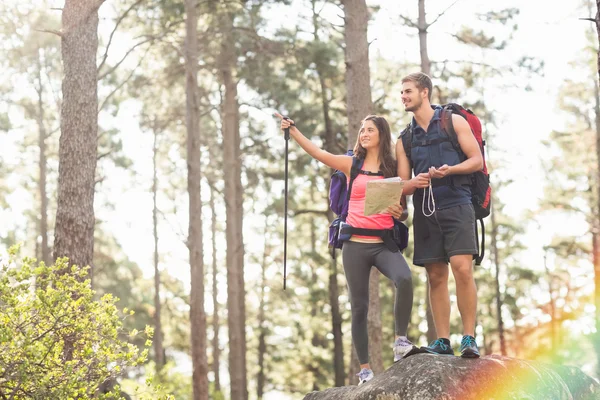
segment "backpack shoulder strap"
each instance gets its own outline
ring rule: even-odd
[[[464,153],[458,141],[458,137],[453,125],[452,116],[454,114],[460,115],[460,112],[455,112],[452,103],[443,107],[442,111],[441,120],[441,124],[442,130],[448,137],[452,145],[457,152],[463,157],[465,157]]]
[[[364,162],[364,160],[362,160],[355,156],[353,156],[352,161],[352,163],[350,175],[350,179],[353,180],[359,173]]]
[[[401,132],[399,139],[403,140],[402,141],[402,144],[406,155],[409,161],[412,170],[413,163],[411,158],[412,144],[413,132],[412,125],[410,122],[405,129]]]
[[[353,155],[352,160],[352,164],[350,174],[350,179],[347,192],[346,201],[349,201],[351,194],[353,184],[355,179],[358,175],[360,172],[362,165],[365,161],[360,159]]]

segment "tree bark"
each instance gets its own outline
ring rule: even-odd
[[[499,280],[500,272],[500,257],[497,244],[498,242],[498,226],[494,208],[495,202],[492,200],[491,225],[492,223],[491,247],[491,251],[495,268],[496,309],[498,329],[498,335],[501,355],[506,356],[506,347],[502,309],[503,302],[502,301],[500,284]]]
[[[266,339],[267,329],[265,325],[266,317],[265,318],[266,298],[266,269],[267,259],[269,251],[266,228],[265,229],[265,238],[261,268],[261,287],[259,308],[258,317],[258,328],[259,332],[258,343],[258,362],[257,385],[257,399],[262,400],[266,381],[265,362],[265,354],[267,354],[267,350]],[[265,227],[269,226],[268,223],[265,219]]]
[[[369,45],[367,37],[367,31],[369,15],[365,0],[343,0],[345,28],[344,32],[345,44],[345,61],[346,69],[345,73],[347,113],[349,123],[348,128],[348,149],[352,149],[356,142],[362,119],[372,113],[373,108],[370,81],[369,54]]]
[[[595,21],[598,40],[598,41],[600,45],[600,0],[596,0],[596,12]],[[597,68],[600,79],[600,48],[597,55]]]
[[[61,110],[61,134],[59,142],[59,169],[54,251],[54,258],[68,257],[71,265],[90,266],[89,277],[93,280],[93,255],[95,218],[94,211],[94,190],[97,155],[98,108],[96,55],[98,46],[98,9],[103,2],[96,0],[66,0],[62,14],[61,50],[64,70],[62,89],[63,100]]]
[[[354,342],[352,339],[351,343],[351,347],[350,352],[351,350],[350,361],[348,371],[348,386],[357,385],[358,381],[356,374],[360,371],[358,357],[354,346]]]
[[[36,115],[38,128],[39,166],[39,180],[38,184],[40,197],[40,214],[39,231],[41,239],[41,259],[46,265],[50,265],[52,261],[48,239],[48,207],[47,184],[47,177],[46,140],[47,134],[45,123],[45,118],[43,98],[42,67],[42,63],[38,55],[37,84],[36,90],[38,95],[38,111]]]
[[[339,290],[337,276],[337,260],[333,259],[331,262],[331,268],[329,278],[329,297],[332,313],[332,329],[334,340],[334,360],[335,382],[335,386],[343,386],[345,381],[343,340],[342,327],[342,318],[339,306]]]
[[[431,63],[428,54],[427,38],[428,30],[428,26],[426,20],[425,4],[425,0],[418,0],[419,9],[418,18],[419,43],[420,49],[421,71],[431,77]]]
[[[209,205],[211,209],[211,234],[212,256],[212,291],[213,313],[212,323],[213,331],[212,350],[213,362],[212,367],[214,375],[214,393],[221,393],[220,376],[220,356],[221,354],[219,342],[220,338],[220,325],[218,295],[218,285],[217,279],[218,275],[217,248],[217,242],[216,238],[217,232],[217,218],[215,201],[216,191],[212,183],[209,183],[211,191],[210,196]]]
[[[207,344],[206,329],[206,317],[204,309],[204,274],[203,255],[201,185],[200,136],[198,104],[198,84],[197,80],[198,66],[198,19],[197,12],[198,0],[185,0],[186,26],[185,48],[186,92],[187,161],[188,173],[189,215],[188,245],[190,262],[191,282],[190,307],[191,337],[193,374],[193,400],[208,400],[208,370],[206,348]]]
[[[421,66],[421,71],[431,77],[431,63],[428,54],[427,37],[428,39],[428,27],[426,19],[425,0],[418,0],[418,16],[417,27],[419,35],[419,42]],[[432,342],[437,338],[437,334],[432,314],[429,293],[429,280],[427,276],[426,281],[425,296],[427,331],[427,335],[426,333],[428,343]]]
[[[231,400],[248,400],[246,360],[245,307],[244,270],[244,252],[242,228],[243,216],[243,193],[241,181],[241,159],[239,125],[239,106],[237,96],[237,83],[234,76],[236,61],[233,33],[233,25],[234,15],[224,10],[220,24],[223,34],[219,70],[224,88],[224,102],[222,110],[223,120],[223,149],[226,213],[227,269],[228,294],[227,298],[229,339],[229,365],[231,384]]]
[[[375,374],[384,371],[383,358],[382,352],[383,340],[381,315],[380,286],[380,274],[379,270],[375,268],[371,268],[369,287],[369,301],[368,324],[369,346],[369,360],[371,368]]]
[[[342,318],[339,306],[339,289],[337,277],[338,273],[337,258],[332,258],[330,266],[329,283],[328,287],[329,291],[329,300],[331,308],[332,329],[334,344],[334,355],[333,353],[334,364],[335,386],[344,386],[345,378],[343,341],[342,328]],[[335,132],[334,132],[330,115],[328,88],[322,70],[323,67],[319,61],[315,59],[316,70],[319,80],[324,124],[325,128],[324,143],[325,150],[334,154],[337,153]],[[318,16],[316,9],[316,0],[312,0],[313,24],[314,29],[313,34],[316,42],[320,41],[318,29],[319,29]],[[333,212],[328,208],[327,217],[330,224],[334,218]]]
[[[437,339],[437,334],[431,308],[430,295],[429,280],[426,276],[425,296],[426,316],[427,326],[427,330],[426,335],[428,343],[431,343]]]
[[[311,329],[312,333],[311,344],[313,348],[321,347],[321,348],[325,347],[320,337],[317,326],[314,322],[317,318],[318,311],[317,307],[317,303],[313,301],[310,304],[310,315],[311,321],[310,325],[316,327]],[[310,250],[311,254],[316,254],[317,249],[316,242],[316,226],[314,214],[310,219]],[[321,374],[320,371],[319,365],[313,362],[309,361],[309,371],[311,371],[313,375],[312,380],[313,382],[312,391],[319,391],[318,381]],[[318,281],[318,276],[316,268],[311,268],[311,277],[309,286],[308,286],[310,298],[315,298],[315,285]],[[316,201],[315,198],[316,176],[310,176],[310,200],[313,205]]]
[[[599,242],[600,228],[600,95],[599,80],[595,85],[595,97],[596,101],[595,108],[596,148],[597,165],[596,174],[597,175],[596,198],[597,203],[594,210],[595,214],[592,219],[593,235],[593,259],[594,271],[595,293],[595,320],[597,336],[595,341],[596,355],[598,361],[597,372],[600,373],[600,332],[600,303],[600,246]],[[596,0],[596,13],[595,20],[599,46],[600,44],[600,0]],[[597,68],[600,81],[600,47],[597,54]]]
[[[161,311],[160,288],[161,281],[159,267],[158,236],[158,210],[157,203],[158,181],[157,170],[158,136],[158,128],[154,126],[153,161],[153,183],[152,187],[153,201],[153,210],[152,214],[153,224],[154,248],[154,306],[155,310],[154,315],[154,326],[153,344],[155,356],[156,370],[158,376],[165,364],[165,355],[163,345],[163,337],[161,319]]]
[[[369,50],[367,31],[369,15],[365,0],[343,0],[345,28],[344,32],[345,44],[345,58],[346,70],[345,74],[348,127],[348,149],[353,149],[357,138],[362,119],[372,113],[373,108],[370,83]],[[382,341],[381,312],[379,293],[379,271],[373,267],[370,276],[369,314],[368,319],[369,349],[371,367],[376,374],[384,369],[381,350]]]

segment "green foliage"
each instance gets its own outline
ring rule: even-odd
[[[96,302],[87,275],[87,268],[69,267],[67,259],[58,259],[54,265],[48,266],[31,258],[17,259],[18,246],[10,248],[10,256],[0,266],[0,392],[5,398],[24,399],[92,399],[102,383],[115,378],[130,368],[142,364],[147,358],[148,350],[139,350],[137,346],[120,339],[123,334],[132,339],[141,336],[145,337],[147,347],[151,345],[152,328],[148,327],[141,333],[137,331],[123,332],[123,316],[115,305],[117,299],[108,293]],[[110,396],[118,396],[118,388]],[[100,395],[104,399],[110,395]]]
[[[154,362],[147,362],[144,367],[144,376],[145,388],[141,388],[137,381],[129,379],[121,381],[121,389],[128,393],[135,393],[137,397],[146,395],[153,399],[156,398],[164,398],[169,395],[176,399],[192,399],[192,385],[188,375],[176,371],[176,366],[172,363],[167,363],[161,370],[160,375],[155,374],[156,367]]]
[[[9,131],[11,128],[11,124],[10,119],[7,113],[3,112],[0,112],[0,131]]]

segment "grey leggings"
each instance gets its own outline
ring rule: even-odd
[[[381,273],[394,282],[396,289],[394,308],[395,326],[395,335],[406,336],[412,308],[413,297],[411,271],[401,252],[392,252],[382,243],[362,243],[345,241],[342,250],[343,261],[351,305],[352,320],[351,325],[353,339],[360,364],[365,364],[369,362],[368,345],[368,335],[367,320],[369,300],[369,278],[371,267],[375,266]]]

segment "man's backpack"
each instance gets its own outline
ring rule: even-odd
[[[330,223],[328,241],[331,254],[335,259],[335,249],[342,249],[343,240],[340,239],[340,228],[345,221],[348,215],[349,200],[354,181],[359,174],[361,170],[364,160],[353,157],[349,184],[343,171],[335,170],[331,177],[329,193],[329,201],[330,209],[336,214],[336,218]],[[402,251],[408,246],[408,228],[401,222],[394,219],[394,225],[393,232],[394,240],[399,250]],[[379,232],[377,231],[364,229],[362,230],[366,235],[369,232]],[[353,156],[353,150],[348,150],[346,155]],[[360,234],[356,228],[358,234]]]
[[[476,265],[480,265],[485,253],[485,229],[483,219],[490,214],[491,204],[491,189],[487,167],[485,160],[485,141],[483,140],[481,123],[479,119],[471,110],[467,109],[456,103],[450,103],[442,106],[441,122],[442,130],[448,137],[453,147],[457,152],[463,162],[467,158],[460,146],[457,135],[452,123],[452,114],[456,114],[466,119],[477,142],[481,151],[483,162],[483,169],[470,174],[470,181],[471,199],[475,212],[475,217],[479,220],[482,232],[481,251],[475,259]],[[401,136],[403,146],[412,168],[411,154],[413,131],[410,123],[403,132]]]

